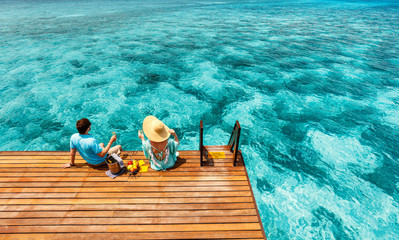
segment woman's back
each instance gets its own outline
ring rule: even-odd
[[[151,168],[155,170],[165,170],[174,166],[177,160],[177,156],[176,155],[179,143],[171,139],[169,139],[164,143],[166,143],[164,147],[166,149],[163,151],[156,151],[151,144],[150,140],[147,140],[143,142],[142,148],[146,158],[150,160]]]
[[[166,149],[167,151],[168,140],[166,140],[162,142],[156,142],[150,141],[151,147],[152,145],[152,150],[155,157],[159,160],[164,160]]]

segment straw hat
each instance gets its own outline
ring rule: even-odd
[[[154,142],[162,142],[166,140],[170,137],[169,128],[161,121],[155,117],[153,116],[148,116],[144,119],[143,124],[143,129],[144,133],[147,137],[149,139]]]

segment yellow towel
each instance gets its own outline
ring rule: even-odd
[[[208,152],[208,158],[216,159],[225,158],[225,153],[223,152]]]
[[[145,165],[145,162],[142,160],[140,160],[138,164],[139,164],[140,168],[142,165]]]
[[[148,166],[141,166],[140,169],[139,173],[140,172],[147,172],[148,170]]]

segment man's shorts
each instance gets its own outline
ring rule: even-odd
[[[115,153],[119,155],[123,149],[122,148],[120,145],[116,145],[118,146],[115,146],[109,149],[108,154],[109,155]]]

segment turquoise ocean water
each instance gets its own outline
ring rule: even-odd
[[[181,149],[198,149],[199,120],[205,121],[205,144],[226,144],[235,121],[239,119],[242,129],[241,146],[266,233],[269,239],[399,239],[399,5],[393,1],[320,1],[314,0],[282,1],[212,1],[176,0],[154,1],[66,1],[0,1],[0,142],[0,150],[69,150],[69,136],[76,131],[74,126],[77,119],[87,117],[93,122],[92,134],[102,141],[107,141],[114,130],[119,134],[118,143],[131,150],[141,149],[137,134],[145,115],[155,115],[176,131],[181,139]]]

